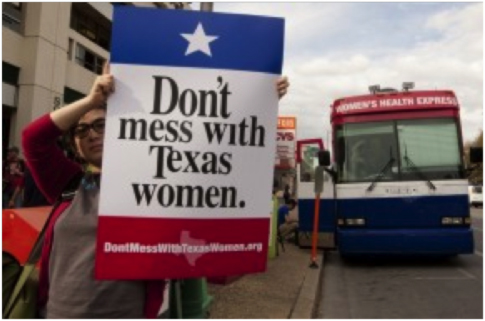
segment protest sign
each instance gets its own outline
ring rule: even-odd
[[[229,275],[264,271],[266,266],[271,195],[278,107],[276,83],[282,68],[284,21],[277,18],[215,13],[116,7],[114,11],[111,62],[111,71],[115,78],[116,91],[109,100],[105,138],[96,260],[96,277],[100,279],[155,279]]]

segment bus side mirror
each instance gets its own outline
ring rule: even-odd
[[[320,150],[319,152],[318,150],[318,155],[319,165],[322,166],[326,166],[324,167],[330,166],[330,152],[326,150]]]
[[[479,163],[483,163],[483,147],[470,147],[470,152],[469,156],[470,160],[470,163],[475,164]]]

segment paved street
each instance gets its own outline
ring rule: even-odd
[[[483,209],[472,209],[472,213],[476,252],[472,255],[464,255],[448,259],[391,259],[387,258],[350,261],[343,261],[337,252],[328,252],[325,258],[325,264],[322,296],[318,311],[318,318],[454,318],[458,319],[467,318],[483,319]]]
[[[477,255],[482,256],[483,254],[483,208],[471,208],[471,214],[473,222],[473,226],[472,227],[474,230],[475,247],[476,253]]]

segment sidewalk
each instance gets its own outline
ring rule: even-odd
[[[280,255],[274,259],[269,260],[266,273],[246,275],[227,285],[219,285],[209,284],[208,290],[213,299],[210,309],[210,318],[219,319],[230,319],[234,318],[241,319],[277,319],[294,318],[305,319],[312,318],[317,301],[317,291],[320,286],[320,277],[323,260],[321,250],[318,256],[317,261],[320,267],[316,269],[309,268],[310,258],[310,250],[297,248],[294,244],[285,243],[285,253],[280,249]]]

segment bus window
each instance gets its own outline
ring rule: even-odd
[[[397,126],[400,154],[400,160],[402,176],[403,180],[420,180],[419,175],[416,171],[412,169],[413,163],[429,180],[438,179],[450,179],[463,178],[464,172],[460,154],[458,130],[454,119],[421,119],[419,120],[405,120],[397,121]]]
[[[397,157],[397,144],[394,133],[393,122],[377,122],[375,123],[347,124],[338,129],[337,134],[337,164],[339,179],[340,182],[346,182],[369,181],[382,174],[382,180],[390,180],[397,177],[398,170]],[[380,173],[391,160],[395,160],[385,173]]]
[[[300,168],[300,182],[314,182],[315,169],[318,164],[318,153],[319,149],[318,147],[305,145],[302,151],[302,162]]]

